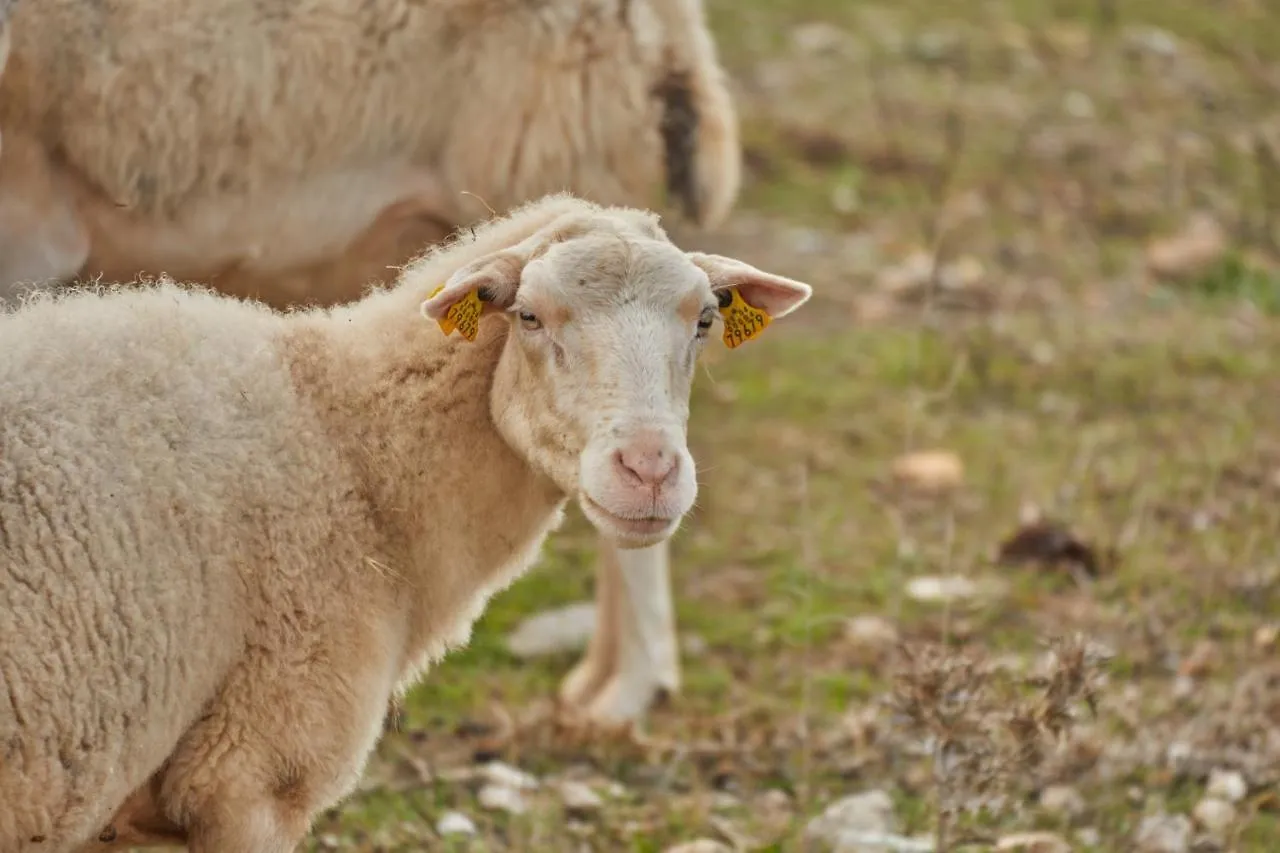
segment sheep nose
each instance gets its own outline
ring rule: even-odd
[[[638,485],[657,487],[664,485],[676,472],[679,456],[659,432],[647,432],[631,440],[614,454],[614,462],[623,480]]]

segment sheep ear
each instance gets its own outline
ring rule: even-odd
[[[505,311],[513,304],[526,261],[523,253],[510,250],[504,250],[484,256],[456,270],[445,283],[436,288],[420,306],[421,315],[437,322],[447,336],[457,329],[469,342],[477,338],[479,321],[482,315]]]
[[[706,273],[720,303],[720,310],[725,322],[724,341],[731,348],[758,336],[772,320],[785,316],[798,308],[808,300],[813,292],[811,286],[799,281],[766,272],[744,262],[723,256],[690,251],[689,258]]]

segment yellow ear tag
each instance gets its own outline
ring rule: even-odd
[[[438,324],[446,336],[450,334],[456,329],[468,341],[475,341],[478,333],[478,324],[483,308],[483,304],[479,298],[478,291],[473,290],[450,307],[443,318],[438,320]],[[429,294],[428,299],[439,293],[446,285],[442,284]]]
[[[750,305],[741,297],[738,287],[730,288],[731,300],[729,304],[719,309],[724,322],[723,342],[730,350],[760,335],[771,322],[771,316],[765,311]]]

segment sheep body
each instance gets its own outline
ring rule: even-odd
[[[697,220],[714,224],[726,214],[739,188],[737,121],[698,0],[320,0],[300,6],[290,0],[185,0],[161,5],[137,0],[40,0],[12,11],[12,53],[0,79],[0,127],[10,159],[0,158],[0,241],[7,218],[12,272],[55,279],[102,274],[108,281],[129,279],[140,269],[275,301],[338,300],[396,259],[428,230],[467,224],[485,209],[467,191],[498,211],[563,188],[605,204],[642,204],[654,194],[667,160],[670,182]],[[315,265],[350,260],[340,282]],[[273,274],[295,271],[301,283],[286,286]]]

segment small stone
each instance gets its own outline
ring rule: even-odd
[[[864,647],[881,648],[891,646],[899,640],[899,633],[895,625],[891,621],[880,616],[867,614],[850,618],[846,621],[845,636],[852,642]]]
[[[542,612],[523,620],[507,638],[507,649],[518,658],[525,659],[579,650],[585,647],[595,629],[596,607],[593,602],[580,602],[568,606]]]
[[[599,810],[603,805],[603,799],[590,787],[584,783],[573,781],[565,781],[560,784],[559,789],[560,796],[566,811],[578,814],[587,814]]]
[[[956,575],[950,576],[924,576],[911,579],[906,586],[906,594],[914,600],[924,602],[943,602],[975,597],[979,592],[979,585],[967,577]]]
[[[1065,785],[1053,785],[1045,787],[1040,795],[1040,804],[1046,811],[1068,817],[1076,817],[1083,813],[1086,807],[1085,801],[1081,795],[1075,788]]]
[[[1223,800],[1229,803],[1239,803],[1248,795],[1248,786],[1243,776],[1238,772],[1220,769],[1213,769],[1210,773],[1206,788],[1206,795]]]
[[[436,825],[436,831],[440,836],[459,835],[475,835],[478,831],[474,822],[466,815],[457,811],[448,811],[441,816]]]
[[[1150,26],[1131,30],[1126,35],[1126,41],[1133,48],[1163,58],[1171,58],[1177,55],[1179,48],[1176,37],[1166,30],[1156,27]]]
[[[501,811],[513,814],[523,814],[527,809],[526,803],[518,790],[503,785],[487,784],[480,789],[478,796],[479,803],[483,808],[494,811]]]
[[[941,450],[929,450],[906,454],[893,461],[892,472],[894,477],[912,487],[926,492],[939,492],[957,488],[963,480],[964,470],[963,463],[957,455],[949,451]]]
[[[1095,847],[1100,845],[1101,841],[1101,832],[1095,827],[1085,827],[1077,830],[1075,834],[1076,839],[1083,845],[1090,847]]]
[[[1071,117],[1079,119],[1093,119],[1096,115],[1096,110],[1093,100],[1085,93],[1073,90],[1064,97],[1063,107],[1065,112]]]
[[[665,849],[664,853],[733,853],[732,847],[712,839],[700,839],[683,843]]]
[[[1235,821],[1236,817],[1236,810],[1232,804],[1224,800],[1211,797],[1206,797],[1198,802],[1193,810],[1192,815],[1196,822],[1209,833],[1216,837],[1222,837]]]
[[[1224,256],[1227,251],[1227,237],[1221,226],[1206,216],[1195,217],[1180,233],[1151,242],[1146,249],[1146,263],[1151,272],[1157,276],[1170,279],[1181,279],[1193,276],[1203,271]]]
[[[341,845],[341,841],[339,837],[330,833],[326,833],[320,835],[317,839],[318,844],[322,847],[329,850],[337,850]]]
[[[1260,650],[1268,650],[1275,646],[1280,638],[1280,625],[1272,624],[1259,627],[1255,632],[1253,640],[1256,648]]]
[[[485,779],[492,784],[520,790],[532,790],[537,788],[539,784],[537,779],[532,775],[499,761],[491,761],[483,765],[482,774]]]
[[[883,790],[871,790],[840,799],[829,805],[821,814],[810,821],[805,831],[806,836],[838,847],[841,843],[841,836],[854,832],[865,833],[896,833],[898,826],[892,798]]]
[[[999,840],[995,847],[995,851],[1019,851],[1019,853],[1071,853],[1072,849],[1069,843],[1058,835],[1048,832],[1025,832],[1005,836]]]
[[[1192,822],[1184,815],[1155,814],[1143,817],[1137,830],[1135,841],[1138,853],[1188,853],[1192,831]]]
[[[1166,751],[1166,762],[1171,769],[1179,769],[1189,762],[1193,754],[1190,744],[1182,741],[1174,741],[1167,746]]]

